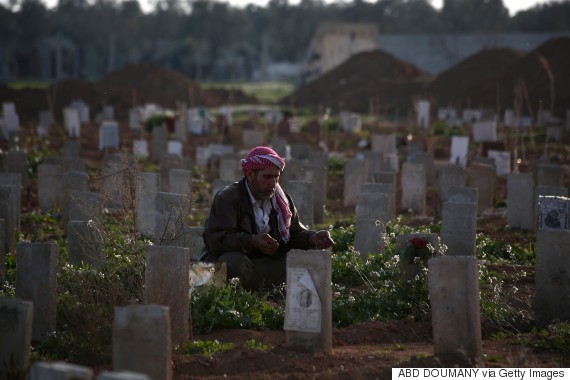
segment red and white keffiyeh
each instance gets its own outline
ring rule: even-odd
[[[262,146],[258,146],[250,151],[245,158],[241,160],[241,167],[245,176],[248,170],[261,170],[273,165],[283,170],[285,166],[285,161],[271,148]],[[275,189],[275,195],[271,200],[274,207],[277,213],[278,225],[282,239],[287,243],[289,239],[289,230],[291,223],[292,212],[290,210],[287,197],[278,182]]]

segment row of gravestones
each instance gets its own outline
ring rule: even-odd
[[[178,247],[154,246],[147,248],[143,304],[115,308],[113,327],[113,370],[118,371],[131,371],[144,374],[154,379],[172,379],[172,345],[187,343],[191,338],[189,307],[189,255],[187,249]],[[460,353],[475,365],[482,361],[482,349],[478,273],[479,264],[474,255],[442,255],[428,260],[428,284],[432,315],[434,355],[456,354]],[[2,363],[10,362],[13,368],[25,371],[29,363],[29,351],[32,338],[41,339],[43,334],[54,327],[57,247],[54,243],[19,243],[18,248],[18,280],[15,291],[19,298],[33,301],[5,298],[0,298],[0,312],[6,327],[0,331],[2,341],[11,343],[3,346],[0,356]],[[300,251],[294,250],[287,255],[287,292],[284,327],[287,347],[304,352],[332,352],[332,323],[331,250]],[[568,278],[561,282],[551,274],[569,265],[570,261],[563,248],[570,242],[570,231],[541,229],[537,233],[537,256],[535,313],[537,324],[546,325],[553,321],[570,319],[570,307],[561,301],[568,292]],[[397,246],[402,248],[414,238],[422,238],[432,243],[437,239],[433,234],[410,234],[399,236]],[[54,364],[40,363],[38,368],[32,368],[32,375],[44,370],[52,372]],[[73,371],[77,369],[58,364],[60,370]],[[91,379],[92,373],[87,370],[80,378]],[[53,300],[46,309],[46,299]]]
[[[538,240],[542,242],[540,245],[549,244],[555,244],[550,241],[554,239],[544,239],[542,240]],[[550,234],[552,232],[550,231],[542,231],[541,229],[539,236],[549,236],[544,234]],[[469,203],[473,204],[475,202],[457,202],[460,203]],[[366,209],[370,209],[372,207],[363,207]],[[561,236],[562,240],[564,238],[564,234],[562,234]],[[186,257],[189,255],[185,254]],[[26,255],[21,255],[22,257]],[[357,210],[357,214],[359,214],[358,212]],[[387,205],[386,210],[388,207]],[[451,213],[454,214],[456,213]],[[547,262],[549,261],[544,261]],[[48,267],[50,266],[45,266]]]

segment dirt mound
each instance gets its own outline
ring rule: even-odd
[[[461,106],[452,103],[454,99],[460,97],[469,89],[489,79],[494,80],[507,67],[511,65],[524,56],[524,52],[519,51],[507,48],[496,48],[483,50],[466,58],[447,70],[438,75],[436,79],[429,85],[428,92],[435,101],[437,105],[442,106],[452,105],[453,106]]]
[[[548,110],[552,109],[555,115],[563,118],[570,103],[570,52],[570,38],[564,37],[549,40],[504,69],[500,76],[490,79],[474,87],[461,96],[458,100],[476,107],[482,106],[496,108],[498,104],[502,110],[506,108],[513,108],[515,87],[520,83],[524,83],[527,89],[529,101],[523,103],[523,114],[535,117],[541,101],[544,109]]]
[[[183,102],[190,106],[201,106],[212,107],[227,104],[256,104],[257,100],[253,97],[246,95],[240,90],[205,90],[189,78],[180,73],[170,69],[149,64],[129,64],[123,68],[110,73],[99,82],[93,82],[81,80],[67,80],[54,83],[44,90],[38,89],[30,89],[14,90],[4,85],[0,85],[0,101],[10,101],[15,103],[16,109],[22,120],[36,120],[40,111],[49,109],[50,101],[54,107],[56,119],[62,120],[62,109],[74,100],[82,100],[89,106],[92,115],[98,112],[106,105],[113,105],[115,109],[115,117],[121,120],[126,120],[130,107],[147,103],[155,103],[167,108],[175,109],[177,102]]]
[[[375,50],[354,55],[344,63],[305,85],[301,87],[291,95],[283,99],[280,103],[288,105],[292,104],[302,107],[316,107],[320,105],[337,110],[341,108],[357,112],[367,112],[371,109],[394,112],[398,111],[405,112],[413,106],[413,100],[417,97],[423,95],[426,85],[433,79],[430,75],[415,66],[381,50]]]

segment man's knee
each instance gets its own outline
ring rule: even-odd
[[[226,263],[227,271],[227,279],[235,278],[239,278],[240,282],[244,284],[248,283],[253,271],[253,266],[251,260],[244,254],[240,252],[227,252],[219,257],[218,261]]]

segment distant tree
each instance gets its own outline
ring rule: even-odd
[[[519,12],[513,16],[509,23],[509,29],[516,31],[542,32],[557,31],[570,31],[570,0],[554,1],[550,3],[542,4],[538,5],[526,10]]]
[[[502,0],[444,0],[441,13],[441,17],[445,27],[445,32],[452,33],[484,33],[499,32],[505,30],[509,17],[508,10],[504,5]]]

